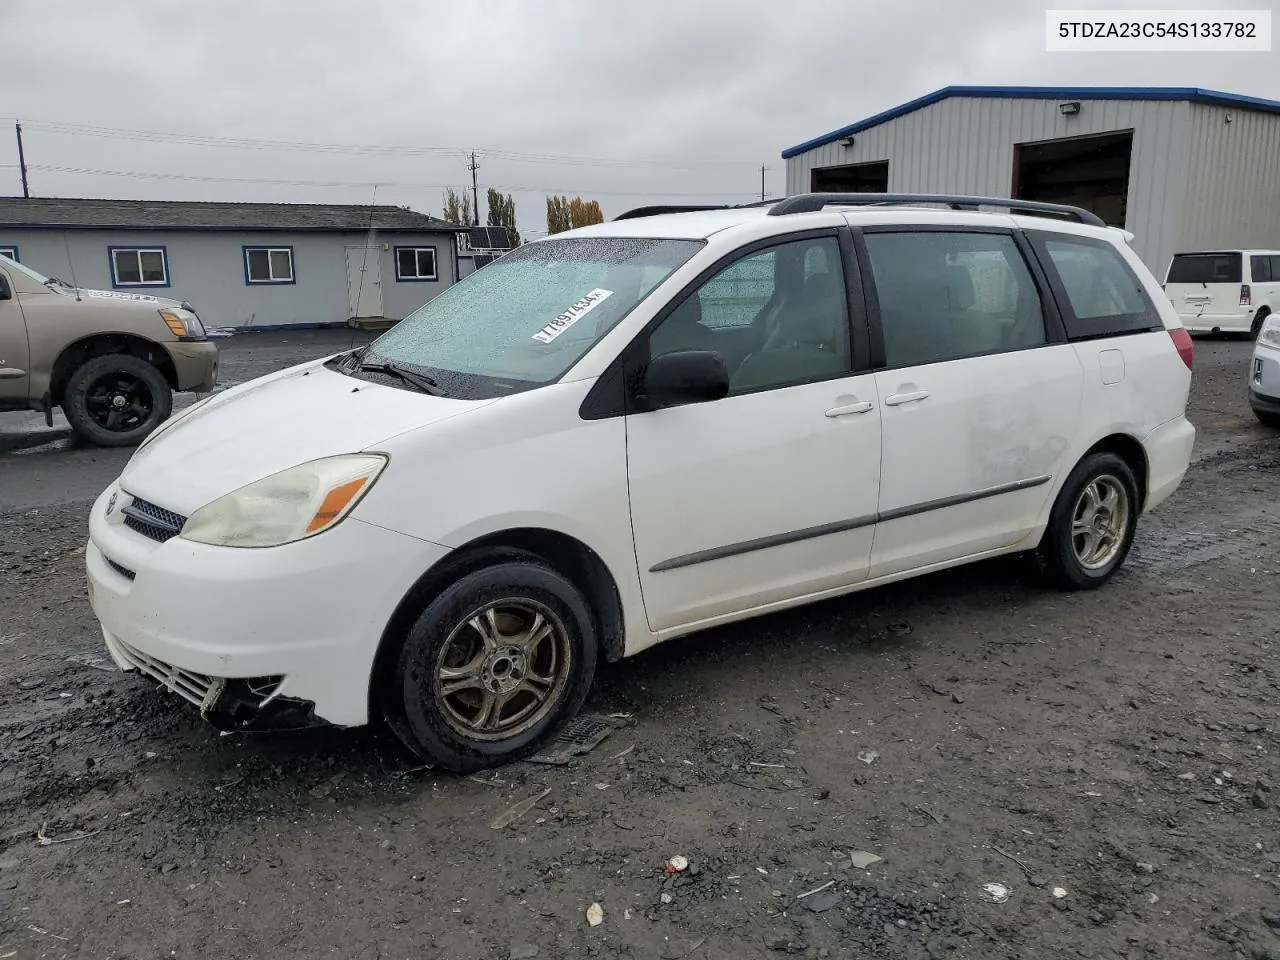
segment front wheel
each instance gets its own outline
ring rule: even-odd
[[[1085,457],[1070,474],[1055,503],[1038,554],[1042,567],[1051,580],[1063,588],[1076,590],[1096,588],[1107,582],[1124,561],[1131,547],[1137,523],[1139,497],[1136,479],[1128,464],[1114,453],[1101,452]]]
[[[499,562],[461,577],[429,603],[409,630],[383,690],[383,708],[389,724],[409,749],[439,768],[468,773],[500,765],[531,755],[552,738],[583,704],[593,678],[597,656],[597,639],[586,600],[570,581],[534,557]]]
[[[90,358],[73,371],[63,393],[62,408],[74,432],[83,440],[101,446],[132,446],[138,444],[171,414],[173,399],[171,389],[163,374],[146,360],[127,354],[108,354]]]

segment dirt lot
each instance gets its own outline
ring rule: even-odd
[[[1132,561],[1108,589],[1082,596],[1045,591],[1023,561],[993,562],[682,640],[602,672],[587,711],[628,715],[605,742],[565,767],[523,763],[474,780],[421,770],[383,734],[368,729],[253,738],[219,737],[183,702],[106,666],[84,589],[81,554],[88,502],[119,468],[124,455],[76,449],[27,423],[0,424],[0,568],[0,958],[637,958],[875,957],[894,958],[1280,958],[1280,769],[1277,764],[1280,594],[1280,437],[1253,424],[1243,397],[1248,344],[1199,341],[1191,415],[1201,431],[1196,462],[1177,496],[1144,522]],[[321,337],[229,340],[224,368],[246,377],[334,347]],[[490,823],[512,804],[546,793],[528,813],[497,830]],[[679,853],[692,864],[683,874],[663,875],[664,860]],[[991,902],[985,883],[1008,887],[1006,902]],[[604,923],[589,927],[586,909],[600,903]]]

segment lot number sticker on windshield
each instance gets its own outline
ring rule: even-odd
[[[532,339],[548,345],[561,334],[611,295],[613,291],[597,288],[592,290],[532,336]]]

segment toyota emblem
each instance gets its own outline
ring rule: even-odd
[[[105,515],[110,515],[113,511],[115,507],[117,499],[117,493],[113,492],[108,500],[105,511]]]

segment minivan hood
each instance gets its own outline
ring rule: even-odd
[[[327,456],[375,450],[383,440],[481,407],[495,401],[468,401],[436,397],[346,376],[328,369],[318,360],[250,381],[216,395],[141,447],[122,472],[119,485],[127,492],[184,515],[244,485],[299,464]]]

